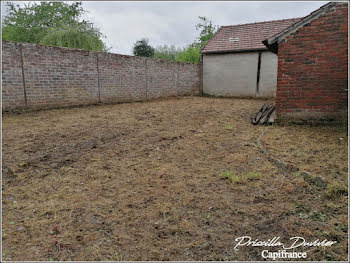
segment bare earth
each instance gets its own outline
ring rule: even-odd
[[[348,197],[344,190],[347,186],[347,127],[322,126],[270,126],[261,141],[273,156],[301,168],[296,172],[283,171],[271,162],[257,147],[256,140],[267,127],[250,125],[250,115],[258,110],[264,102],[260,100],[186,97],[151,102],[93,106],[3,115],[3,185],[2,202],[3,260],[261,260],[262,247],[244,247],[234,250],[236,237],[247,236],[261,240],[278,237],[286,244],[292,236],[302,236],[308,241],[328,239],[338,241],[335,245],[328,247],[303,247],[295,251],[307,251],[307,260],[347,260],[347,207]],[[322,176],[329,184],[325,189],[306,182],[300,174],[305,170],[316,176]],[[248,173],[261,174],[254,180],[243,180],[236,183],[219,176],[229,170],[241,179]],[[282,248],[263,248],[275,251]]]

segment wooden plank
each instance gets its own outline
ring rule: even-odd
[[[271,124],[273,123],[275,118],[275,113],[271,118],[271,116],[275,111],[275,106],[271,104],[264,104],[259,111],[251,116],[251,122],[253,125],[260,124]]]
[[[271,124],[269,125],[273,124],[275,119],[276,113],[277,112],[273,111],[268,120],[268,124]]]
[[[266,111],[264,115],[259,122],[261,124],[267,124],[267,122],[270,116],[275,109],[275,106],[271,105],[270,105],[269,109]]]
[[[262,113],[263,111],[264,113],[269,106],[268,104],[264,104],[261,109]]]

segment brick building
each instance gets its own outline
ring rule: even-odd
[[[347,115],[348,95],[348,4],[343,2],[330,2],[281,32],[263,41],[263,42],[270,50],[278,55],[278,69],[276,103],[276,110],[279,120],[296,120],[345,119]]]
[[[277,55],[267,49],[261,41],[266,38],[274,35],[289,27],[300,20],[300,18],[279,20],[221,27],[216,34],[201,50],[203,65],[203,92],[207,94],[219,96],[256,97],[274,97],[276,93],[277,71]]]

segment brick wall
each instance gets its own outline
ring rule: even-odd
[[[116,54],[104,53],[98,53],[98,62],[101,97],[101,101],[111,102],[114,101],[123,101],[142,100],[146,99],[146,81],[145,58],[141,57],[125,56]]]
[[[347,108],[348,68],[348,5],[343,3],[337,5],[332,9],[325,13],[288,36],[283,43],[279,43],[278,50],[278,72],[276,104],[276,111],[280,120],[287,119],[321,119],[339,117],[345,117]]]
[[[21,107],[25,104],[23,82],[22,70],[21,53],[21,46],[16,43],[6,42],[2,47],[2,106],[9,105],[14,108]]]
[[[174,62],[148,58],[98,52],[92,52],[74,49],[44,46],[33,44],[2,41],[2,109],[7,110],[19,108],[42,108],[72,105],[90,104],[100,102],[112,102],[139,101],[156,98],[183,95],[194,95],[200,92],[200,64]]]
[[[80,50],[57,48],[42,46],[22,44],[24,74],[27,97],[27,103],[28,107],[42,106],[51,105],[65,105],[94,103],[98,102],[97,76],[98,76],[96,64],[96,54]]]

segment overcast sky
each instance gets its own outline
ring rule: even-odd
[[[102,30],[101,31],[106,37],[107,44],[113,53],[131,54],[133,43],[144,36],[149,39],[151,45],[155,46],[167,44],[182,47],[193,42],[199,33],[195,30],[195,24],[198,23],[198,16],[207,16],[215,25],[230,25],[307,16],[310,13],[329,1],[293,1],[295,2],[277,1],[266,2],[260,1],[204,2],[185,1],[181,2],[145,2],[147,1],[133,2],[93,1],[87,1],[83,3],[83,8],[88,11],[87,18]],[[4,10],[2,7],[2,12],[4,16]]]

